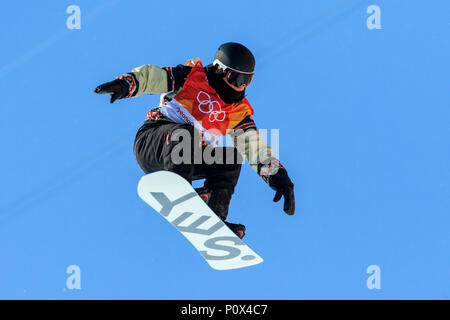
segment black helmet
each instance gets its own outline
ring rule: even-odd
[[[255,59],[253,55],[250,50],[243,45],[238,43],[232,42],[227,42],[229,43],[222,44],[217,51],[214,60],[213,65],[220,65],[222,69],[230,69],[241,73],[252,74],[254,73],[255,63]]]

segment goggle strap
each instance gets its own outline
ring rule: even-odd
[[[213,65],[219,65],[219,67],[223,70],[231,70],[236,72],[239,73],[252,75],[255,73],[253,72],[245,72],[235,69],[232,68],[227,66],[221,62],[217,59],[216,58],[213,62]]]

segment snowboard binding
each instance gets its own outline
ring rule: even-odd
[[[231,196],[220,197],[221,198],[217,201],[216,199],[219,197],[212,197],[212,192],[204,187],[199,188],[194,189],[207,205],[208,204],[215,214],[221,218],[231,231],[233,231],[241,240],[245,235],[246,228],[245,225],[232,223],[225,221],[228,211],[228,207]],[[210,203],[212,198],[215,203],[215,201],[220,202],[216,204]]]

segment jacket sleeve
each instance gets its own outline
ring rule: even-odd
[[[127,81],[129,90],[127,97],[135,97],[139,96],[144,93],[151,94],[161,94],[170,91],[168,83],[168,72],[163,68],[158,67],[154,65],[147,64],[133,69],[130,73],[126,73],[116,78],[121,79]]]
[[[116,78],[125,80],[127,82],[129,90],[127,98],[140,96],[142,94],[161,94],[174,91],[178,91],[183,85],[192,68],[192,67],[181,65],[174,67],[160,67],[148,64],[135,68],[129,73],[124,74]]]
[[[240,124],[238,124],[230,134],[233,140],[234,145],[242,156],[247,160],[253,169],[270,187],[275,188],[271,180],[271,176],[273,176],[282,168],[284,171],[284,168],[280,162],[275,156],[271,148],[259,133],[255,124],[251,116],[247,116]]]

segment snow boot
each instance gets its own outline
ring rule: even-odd
[[[231,198],[230,192],[226,189],[219,189],[211,191],[204,187],[200,188],[196,188],[195,190],[204,201],[213,211],[241,240],[244,237],[246,229],[244,225],[240,224],[236,224],[225,221],[227,217],[228,213],[228,209]]]
[[[245,236],[246,227],[245,226],[241,224],[237,224],[231,223],[224,221],[224,222],[230,229],[231,230],[241,239]]]

